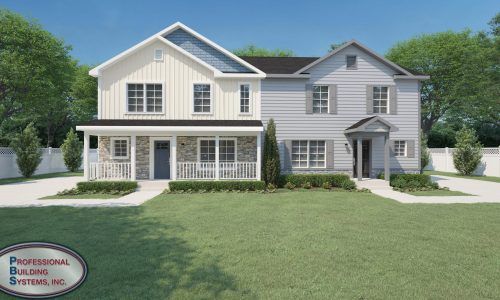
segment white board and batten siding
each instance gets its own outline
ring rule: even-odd
[[[397,114],[380,114],[380,116],[397,127],[399,131],[390,133],[390,140],[414,140],[415,152],[414,158],[402,157],[391,157],[391,169],[419,170],[419,84],[417,80],[394,80],[392,76],[398,72],[354,46],[350,46],[311,68],[307,72],[311,74],[310,79],[265,79],[262,83],[262,120],[265,125],[270,118],[275,118],[277,129],[277,138],[280,142],[280,155],[284,156],[284,149],[282,141],[297,139],[334,139],[334,169],[339,171],[352,170],[353,161],[352,146],[344,133],[345,129],[360,120],[374,115],[367,114],[366,101],[366,85],[377,85],[396,86],[397,96]],[[306,114],[305,91],[305,84],[337,85],[337,114]],[[372,139],[372,169],[384,169],[383,137]],[[357,56],[357,70],[346,70],[346,54],[352,54]]]
[[[258,119],[260,88],[259,79],[239,78],[214,78],[213,71],[193,60],[177,50],[159,41],[147,46],[102,71],[102,75],[99,79],[99,90],[100,96],[99,119],[184,119],[253,120]],[[163,83],[165,109],[163,113],[126,113],[126,83]],[[212,114],[193,114],[193,83],[212,83]],[[239,87],[240,83],[249,83],[251,87],[251,101],[250,114],[240,114],[240,98]],[[154,61],[154,49],[163,49],[164,56],[162,61]]]

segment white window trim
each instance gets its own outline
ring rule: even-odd
[[[407,157],[408,148],[407,141],[405,140],[394,140],[394,146],[396,142],[403,142],[404,144],[404,155],[396,155],[396,151],[394,151],[394,156],[397,157]]]
[[[125,83],[125,109],[126,115],[160,115],[165,113],[166,98],[165,91],[165,84],[161,82],[155,81],[131,81]],[[147,108],[146,94],[147,94],[146,88],[146,84],[158,84],[162,85],[162,108],[161,112],[149,112],[145,111]],[[131,84],[142,84],[144,89],[143,90],[143,111],[141,112],[132,112],[128,111],[128,85]]]
[[[325,114],[329,114],[330,112],[330,105],[329,107],[330,101],[330,86],[325,84],[313,84],[312,88],[313,90],[313,94],[314,94],[314,90],[315,85],[316,86],[321,87],[327,87],[328,92],[327,93],[327,112],[325,113],[318,112],[316,113],[312,112],[314,113],[312,114],[318,114],[320,115]],[[314,97],[315,96],[313,95],[312,99],[313,103],[312,104],[312,108],[314,112]]]
[[[122,160],[129,159],[130,157],[130,137],[111,137],[110,140],[110,155],[111,159]],[[118,140],[126,140],[127,142],[127,155],[125,156],[115,156],[114,147],[115,149],[114,142],[114,141]]]
[[[192,82],[191,85],[191,113],[195,115],[212,115],[214,111],[214,84],[211,82]],[[194,85],[209,85],[210,87],[210,112],[195,112],[194,109],[195,104],[194,103]]]
[[[197,140],[197,161],[198,163],[202,163],[201,160],[200,142],[203,140],[211,140],[215,141],[216,139],[217,138],[209,137],[198,137]],[[233,140],[235,144],[235,163],[238,162],[238,153],[237,138],[229,137],[220,137],[219,140],[219,142],[223,140]]]
[[[164,60],[164,49],[160,48],[156,48],[155,50],[154,48],[154,55],[153,53],[154,59],[154,61],[158,61],[160,62]],[[156,55],[157,51],[161,51],[161,58],[156,58]]]
[[[252,115],[252,105],[253,101],[252,92],[252,86],[250,82],[239,82],[238,85],[238,94],[239,104],[238,111],[240,115]],[[249,87],[249,111],[247,112],[241,112],[241,86],[244,85],[248,85]]]
[[[306,167],[294,167],[293,165],[293,161],[290,157],[291,166],[292,164],[292,169],[326,169],[327,167],[327,155],[328,151],[327,146],[327,140],[325,139],[293,139],[292,141],[292,145],[291,154],[293,154],[293,141],[307,141],[307,156]],[[324,156],[325,154],[325,159],[324,161],[325,163],[323,167],[310,167],[310,155],[309,157],[310,151],[310,141],[323,141],[325,144],[325,151]]]
[[[381,88],[383,87],[387,87],[387,108],[386,113],[378,112],[374,112],[375,105],[374,104],[375,99],[373,96],[372,103],[372,108],[373,114],[379,114],[386,115],[390,114],[390,88],[393,86],[389,85],[376,85],[372,86],[372,95],[374,95],[374,88],[377,87]]]

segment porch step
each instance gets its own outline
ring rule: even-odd
[[[359,181],[355,179],[356,180],[354,180],[358,188],[366,188],[371,190],[374,189],[392,189],[387,181],[379,179],[366,179]]]
[[[168,184],[170,180],[144,180],[142,181],[138,181],[138,191],[162,191],[168,188]]]

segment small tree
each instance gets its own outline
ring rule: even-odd
[[[453,153],[453,159],[454,165],[460,174],[465,175],[471,175],[480,163],[482,156],[481,149],[482,151],[482,146],[477,137],[474,129],[471,129],[464,126],[462,129],[457,132],[456,137],[456,141],[455,149]]]
[[[20,171],[24,177],[30,177],[33,175],[41,161],[42,152],[40,148],[40,140],[37,131],[31,122],[22,132],[14,136],[11,143],[11,146],[15,152],[17,157],[16,161]]]
[[[421,141],[420,139],[421,155],[420,159],[421,163],[421,173],[423,170],[428,164],[430,160],[429,151],[427,145],[427,138],[425,134],[421,131],[420,135]]]
[[[264,151],[262,165],[262,177],[264,181],[268,184],[270,183],[277,186],[279,180],[280,172],[280,163],[278,147],[276,137],[276,129],[275,124],[273,119],[270,119],[267,125],[264,141]]]
[[[73,172],[77,171],[80,167],[82,162],[82,145],[78,138],[77,134],[74,131],[72,127],[67,134],[66,138],[61,146],[64,162],[69,171]]]

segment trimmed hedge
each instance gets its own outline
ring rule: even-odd
[[[331,186],[335,188],[342,188],[348,190],[352,190],[356,188],[355,183],[351,180],[349,176],[345,174],[289,174],[280,176],[280,187],[283,187],[289,182],[298,187],[302,187],[305,183],[309,182],[312,187],[322,187],[324,183],[330,183]]]
[[[431,181],[430,176],[425,174],[391,174],[390,179],[390,185],[395,188],[404,190],[409,189],[415,190],[422,189],[438,189],[439,187],[437,183]]]
[[[232,191],[261,191],[266,189],[265,181],[173,181],[169,183],[169,188],[171,192],[180,191],[225,191],[225,190]]]
[[[102,192],[106,193],[118,191],[128,191],[135,190],[138,186],[137,182],[133,181],[90,181],[86,182],[77,182],[77,190],[80,192]]]

